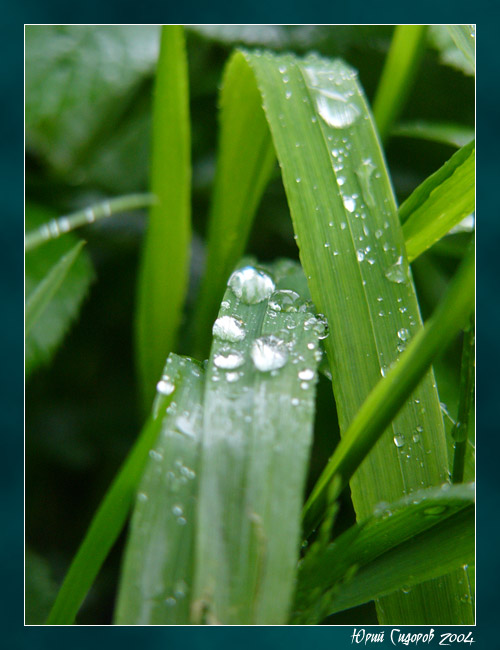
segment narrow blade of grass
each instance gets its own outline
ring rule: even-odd
[[[160,433],[152,449],[138,489],[121,576],[115,619],[115,623],[124,625],[189,624],[194,559],[195,521],[195,507],[198,490],[198,466],[202,424],[203,369],[194,360],[171,357],[159,385],[159,390],[174,391],[175,366],[182,368],[182,378],[174,398],[168,406]],[[155,406],[161,418],[165,405],[160,403]]]
[[[459,332],[466,322],[474,308],[474,252],[472,248],[456,276],[445,298],[427,324],[412,340],[397,362],[375,386],[355,415],[307,501],[304,511],[304,527],[307,532],[315,525],[322,510],[321,502],[325,501],[328,486],[335,475],[340,475],[344,484],[349,480],[368,452],[397,413],[424,376],[436,355],[441,353]],[[418,427],[413,436],[413,442],[420,442],[420,432]]]
[[[134,194],[110,199],[71,214],[54,219],[42,225],[36,230],[27,232],[25,239],[25,251],[27,252],[37,247],[46,242],[57,238],[79,227],[92,223],[119,213],[146,207],[151,205],[154,201],[154,197],[149,194]]]
[[[474,139],[475,133],[474,129],[460,124],[416,121],[410,122],[402,122],[394,126],[390,135],[413,138],[424,139],[432,142],[436,142],[453,146],[459,148],[464,146]]]
[[[344,608],[357,605],[379,596],[387,587],[389,577],[392,591],[407,585],[408,575],[403,571],[398,573],[395,564],[379,582],[370,582],[371,592],[357,579],[357,591],[352,589],[352,571],[357,578],[360,568],[366,567],[369,572],[375,559],[407,542],[428,529],[441,525],[443,521],[468,507],[473,511],[474,495],[474,485],[451,486],[447,484],[441,487],[418,491],[392,504],[380,504],[371,516],[350,528],[325,549],[317,550],[315,542],[300,565],[292,623],[314,624],[338,610],[339,602],[344,602]],[[430,553],[427,557],[429,568],[446,573],[450,568]],[[414,581],[423,581],[422,567],[413,565]],[[360,602],[345,605],[348,598],[363,593]],[[460,556],[462,565],[467,562],[467,555],[462,547]],[[409,561],[414,547],[414,543],[409,550]],[[467,523],[473,529],[473,519]],[[457,569],[460,564],[450,567]]]
[[[464,54],[471,65],[475,68],[475,25],[451,25],[447,26],[449,32],[453,40],[457,46]]]
[[[246,64],[237,58],[226,67],[220,98],[220,133],[219,152],[209,224],[206,267],[194,320],[195,326],[195,350],[199,358],[205,358],[210,344],[211,325],[214,320],[230,274],[243,254],[255,213],[275,162],[275,155],[267,123],[261,108],[261,98],[253,80],[253,74]]]
[[[475,330],[474,325],[472,322],[464,333],[461,367],[459,406],[457,420],[453,428],[452,435],[454,442],[454,449],[452,479],[453,483],[458,483],[464,480],[464,474],[466,462],[466,455],[468,444],[468,427],[470,420],[474,397],[475,375]]]
[[[410,262],[435,243],[475,209],[475,142],[472,141],[453,155],[441,168],[422,183],[401,206],[399,212],[402,223],[408,257]]]
[[[300,61],[291,56],[247,54],[236,54],[245,57],[255,73],[280,163],[302,261],[314,303],[328,318],[331,334],[326,341],[340,426],[342,434],[373,387],[421,328],[419,312],[392,190],[370,114],[353,70],[338,60],[333,62],[313,57]],[[448,475],[444,430],[433,375],[430,370],[351,480],[351,491],[357,517],[367,516],[378,501],[392,501],[419,488],[444,482]],[[441,600],[452,602],[462,594],[461,575],[452,575],[442,579],[443,587],[432,582],[415,588],[403,604],[400,593],[385,599],[378,609],[381,623],[399,613],[399,623],[404,624],[425,615],[433,622],[449,609],[443,605],[441,611],[432,611],[425,605],[439,592]],[[417,444],[411,439],[417,432],[420,437]]]
[[[75,262],[84,245],[84,242],[79,242],[64,255],[59,260],[33,291],[27,299],[25,313],[25,336],[28,337],[33,327],[44,311],[52,298],[61,286],[69,271]]]
[[[161,45],[156,78],[153,112],[153,126],[151,192],[159,199],[152,208],[140,266],[136,323],[136,354],[144,405],[148,410],[166,357],[175,346],[188,281],[190,233],[190,195],[191,173],[187,66],[183,30],[180,26],[171,25],[162,27]]]
[[[399,115],[410,92],[425,46],[427,26],[423,25],[400,25],[395,27],[392,41],[373,104],[373,112],[380,136],[383,140],[387,137],[393,124]]]
[[[300,512],[313,425],[315,388],[319,357],[318,338],[324,334],[324,324],[309,311],[312,307],[292,291],[286,291],[286,277],[281,283],[282,290],[273,293],[274,283],[269,275],[252,267],[245,267],[232,274],[214,329],[215,336],[207,369],[204,402],[204,427],[198,511],[198,530],[196,564],[196,599],[193,605],[193,622],[232,624],[283,624],[287,622],[300,546]]]

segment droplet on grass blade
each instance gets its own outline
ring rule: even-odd
[[[231,316],[225,315],[218,318],[215,322],[213,328],[213,335],[222,340],[230,342],[239,342],[245,339],[246,334],[243,322]]]
[[[255,304],[269,298],[275,288],[274,280],[266,273],[249,266],[240,269],[236,270],[230,277],[228,284],[238,298],[248,304]]]
[[[258,338],[254,342],[251,351],[251,357],[254,364],[257,369],[262,372],[267,372],[282,368],[286,363],[288,359],[288,350],[285,342],[281,339],[273,335],[269,335]]]

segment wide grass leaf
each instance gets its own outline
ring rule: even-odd
[[[268,273],[252,266],[242,267],[232,274],[214,328],[214,338],[206,373],[197,539],[194,623],[251,624],[283,624],[287,622],[301,540],[300,512],[312,434],[317,366],[321,355],[317,341],[326,334],[324,322],[315,316],[312,305],[287,288],[287,275],[294,270],[293,265],[283,264]]]
[[[49,362],[76,317],[94,276],[94,272],[88,255],[82,250],[83,243],[70,234],[63,239],[51,242],[42,249],[31,251],[25,257],[26,331],[25,363],[27,376],[40,365]],[[45,209],[27,205],[26,214],[26,228],[34,229],[50,219],[53,215]]]
[[[473,141],[458,151],[437,171],[426,179],[401,206],[399,212],[404,234],[409,261],[412,261],[475,210],[475,142]]]
[[[136,323],[136,353],[144,405],[148,410],[166,357],[175,347],[188,280],[190,235],[190,196],[191,176],[188,90],[187,67],[183,29],[179,26],[163,26],[160,53],[158,64],[153,112],[153,132],[151,190],[158,200],[152,208],[140,266]]]
[[[192,359],[169,357],[164,373],[158,385],[159,397],[154,408],[163,421],[158,437],[149,453],[148,461],[139,485],[125,555],[114,623],[128,625],[189,624],[194,564],[194,548],[196,525],[196,500],[198,493],[199,456],[202,428],[203,368]],[[176,369],[182,376],[175,394],[164,415],[165,404],[160,392],[168,394],[174,391]]]
[[[245,58],[255,73],[280,164],[302,262],[315,306],[327,316],[331,333],[326,341],[340,426],[342,434],[370,391],[422,326],[397,211],[385,164],[369,110],[353,70],[340,61],[329,61],[312,56],[302,61],[290,56],[235,54]],[[375,504],[383,500],[390,502],[423,487],[443,483],[448,477],[445,436],[434,378],[430,370],[351,480],[351,492],[358,519],[368,516]],[[442,579],[442,586],[432,582],[415,588],[403,604],[400,593],[385,599],[379,609],[379,622],[396,619],[402,624],[409,623],[425,614],[432,623],[450,623],[448,606],[430,611],[425,605],[439,592],[441,600],[453,602],[461,595],[461,576],[453,575]],[[415,443],[412,436],[418,432],[419,440]]]
[[[446,484],[441,487],[418,491],[392,504],[384,503],[378,505],[373,515],[352,527],[325,548],[320,548],[314,543],[300,566],[293,617],[293,623],[317,623],[327,616],[340,609],[355,606],[396,589],[421,582],[429,577],[428,572],[433,570],[436,575],[441,575],[468,562],[473,555],[474,519],[467,519],[467,545],[461,547],[462,537],[456,534],[452,536],[457,553],[453,554],[453,565],[449,564],[450,554],[437,556],[431,552],[424,556],[425,567],[416,563],[419,546],[415,541],[409,545],[405,543],[423,532],[441,525],[445,520],[467,507],[473,513],[474,495],[474,485],[451,486]],[[378,583],[374,578],[375,559],[391,551],[395,551],[390,557],[402,554],[403,543],[407,551],[405,568],[411,567],[413,574],[410,579],[407,571],[395,563],[382,575],[378,572]],[[361,576],[369,573],[373,574],[368,586],[363,583]],[[383,560],[384,566],[388,565],[388,554]]]

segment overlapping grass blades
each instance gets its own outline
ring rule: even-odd
[[[158,200],[152,208],[140,266],[136,320],[136,354],[144,406],[148,412],[165,359],[174,348],[181,319],[188,278],[190,235],[190,188],[191,182],[188,83],[183,27],[170,25],[162,28],[161,45],[157,70],[153,112],[153,143],[152,150],[151,191]]]
[[[202,428],[203,367],[193,360],[170,355],[158,387],[159,392],[154,408],[162,422],[161,430],[149,453],[149,458],[138,488],[123,567],[115,617],[115,624],[189,624],[194,565],[194,547],[196,527],[196,499],[198,492],[199,456]],[[175,390],[175,394],[167,407],[161,393],[170,394]]]
[[[301,62],[289,55],[237,53],[229,65],[242,66],[246,61],[254,71],[280,164],[304,268],[315,305],[328,317],[332,333],[326,343],[341,430],[345,430],[371,389],[421,327],[421,323],[402,233],[386,168],[369,111],[352,69],[339,61],[330,62],[313,56]],[[351,482],[353,500],[358,517],[368,516],[376,503],[382,500],[390,501],[421,487],[442,483],[448,476],[444,432],[433,374],[429,372],[411,398],[365,460]],[[379,610],[380,622],[410,623],[424,612],[435,622],[449,622],[447,607],[431,612],[425,606],[439,586],[430,583],[416,588],[403,603],[399,594],[386,600]],[[450,575],[439,588],[440,599],[456,600],[464,577]],[[418,444],[412,440],[418,431]]]
[[[446,234],[465,217],[471,214],[475,207],[475,141],[472,141],[454,154],[442,167],[423,182],[401,206],[399,212],[402,223],[408,258],[410,262]]]
[[[399,588],[408,591],[412,585],[422,581],[422,575],[428,578],[442,575],[474,559],[474,485],[451,486],[446,484],[441,487],[418,491],[392,504],[381,504],[373,515],[346,531],[325,549],[312,546],[300,567],[292,622],[297,623],[317,623],[336,611],[358,605]],[[422,543],[429,549],[430,542],[421,539],[437,541],[436,536],[439,540],[439,549],[449,537],[453,542],[444,558],[429,552],[421,554]],[[467,508],[466,518],[455,516]],[[418,540],[412,539],[426,531],[427,535]],[[453,517],[452,534],[448,520]],[[469,598],[463,598],[466,606]]]
[[[287,622],[300,544],[300,513],[313,424],[316,371],[319,360],[318,339],[324,335],[324,324],[310,312],[311,307],[293,291],[273,291],[273,281],[263,272],[247,267],[231,275],[230,286],[222,302],[207,370],[204,403],[204,430],[198,514],[199,524],[196,564],[196,601],[194,609],[194,622],[233,624],[282,624]],[[287,289],[286,274],[289,269],[286,265],[274,276],[280,289]]]

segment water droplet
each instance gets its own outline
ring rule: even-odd
[[[153,449],[149,451],[149,454],[150,458],[156,461],[161,461],[163,458],[163,454]]]
[[[300,183],[301,182],[301,178],[300,177],[296,177],[295,181],[296,183]]]
[[[173,514],[177,517],[182,516],[184,512],[182,506],[178,504],[177,504],[173,506],[172,509]]]
[[[443,514],[447,509],[447,507],[443,505],[443,506],[436,505],[425,509],[424,514],[428,516],[437,516]]]
[[[360,249],[357,252],[357,258],[359,262],[363,261],[365,256],[364,251]]]
[[[179,432],[192,438],[196,437],[196,432],[194,423],[192,419],[190,419],[189,414],[182,414],[177,417],[175,425]]]
[[[356,203],[355,198],[347,196],[346,195],[343,199],[344,206],[348,212],[353,213],[356,208]]]
[[[139,492],[137,495],[137,500],[140,502],[145,502],[148,500],[148,496],[147,494],[143,492]]]
[[[233,370],[241,366],[244,362],[243,356],[240,352],[236,351],[225,352],[219,353],[214,356],[214,365],[218,368],[226,370]]]
[[[405,282],[406,278],[406,274],[403,265],[403,256],[399,256],[397,260],[393,265],[389,267],[385,273],[385,277],[392,282],[397,283],[401,283]]]
[[[222,340],[232,342],[238,342],[245,339],[246,334],[243,322],[231,316],[225,315],[218,318],[215,322],[213,328],[213,335]]]
[[[175,386],[170,380],[166,378],[162,378],[157,384],[156,388],[158,393],[165,395],[169,395],[175,390]]]
[[[344,185],[345,181],[345,177],[341,176],[337,176],[337,182],[339,186],[340,186]]]
[[[273,293],[269,301],[269,307],[276,312],[297,312],[302,302],[300,295],[294,291],[290,290],[280,290]]]
[[[176,605],[176,599],[172,597],[168,597],[165,601],[165,603],[168,607],[172,607]]]
[[[258,338],[253,342],[251,352],[251,357],[254,364],[257,369],[263,372],[267,372],[281,368],[286,364],[288,357],[288,350],[284,341],[273,335],[269,335]]]
[[[274,291],[275,285],[272,279],[267,273],[248,266],[234,272],[231,276],[228,283],[235,294],[239,299],[248,304],[256,304],[268,298]]]
[[[345,222],[341,222],[341,224],[340,225],[342,230],[345,230],[346,226],[346,223]]]
[[[405,444],[405,438],[403,434],[396,434],[393,439],[394,443],[397,446],[395,447],[402,448]]]
[[[292,398],[291,400],[291,404],[294,406],[300,405],[298,404],[300,403],[298,398]]]
[[[398,337],[401,341],[407,341],[410,335],[408,329],[404,328],[400,328],[397,333]]]
[[[371,177],[376,168],[373,164],[371,158],[363,159],[362,163],[355,172],[358,177],[366,204],[373,208],[375,205],[375,200],[372,192],[371,183]]]
[[[379,229],[375,231],[375,235],[376,239],[380,239],[381,236],[382,238],[383,232],[383,231]]]
[[[177,520],[177,524],[183,526],[187,523],[187,522],[186,518],[182,517],[178,517]]]
[[[401,589],[401,591],[405,594],[406,594],[410,593],[411,589],[411,587],[407,585],[404,585]]]
[[[298,373],[298,377],[302,380],[309,381],[314,378],[314,374],[315,374],[313,370],[309,368],[306,368]]]

